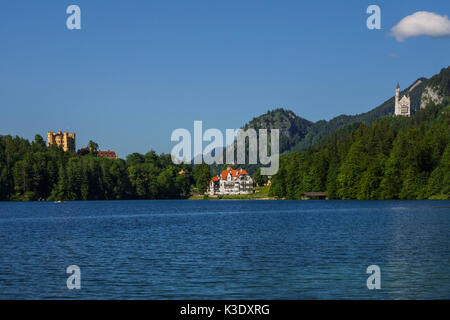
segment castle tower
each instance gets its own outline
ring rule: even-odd
[[[399,83],[397,83],[395,95],[395,109],[394,113],[395,115],[399,115],[401,114],[399,104],[400,88]]]
[[[52,132],[48,132],[47,135],[48,146],[53,145],[51,144],[55,144],[55,141],[54,136]]]

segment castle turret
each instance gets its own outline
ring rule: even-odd
[[[401,113],[399,104],[400,88],[399,83],[397,83],[395,95],[395,107],[394,114],[396,115],[400,115]]]

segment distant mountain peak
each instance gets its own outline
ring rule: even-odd
[[[244,126],[245,131],[249,128],[260,129],[280,129],[280,153],[289,150],[297,144],[301,140],[304,138],[313,122],[298,116],[291,110],[281,108],[277,108],[266,112],[266,113],[254,118]]]

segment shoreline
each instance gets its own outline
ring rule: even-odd
[[[217,201],[289,201],[307,201],[322,202],[326,201],[337,202],[368,202],[366,201],[375,202],[383,202],[390,201],[394,202],[409,201],[450,201],[450,199],[325,199],[287,199],[265,198],[210,198],[206,199],[198,198],[193,199],[191,198],[187,198],[185,199],[125,199],[103,200],[65,200],[61,202],[50,201],[37,201],[15,200],[0,201],[0,203],[45,203],[62,204],[70,202],[72,203],[77,202],[109,202],[132,201],[198,201],[206,201],[210,200]]]

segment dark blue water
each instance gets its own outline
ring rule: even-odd
[[[355,298],[365,299],[450,298],[450,201],[197,201],[113,201],[107,202],[25,203],[0,203],[0,299],[66,298],[187,299],[322,299]],[[381,290],[368,290],[366,284],[366,267],[374,264],[381,268]],[[81,269],[81,290],[68,290],[66,268],[70,265],[78,265]]]

